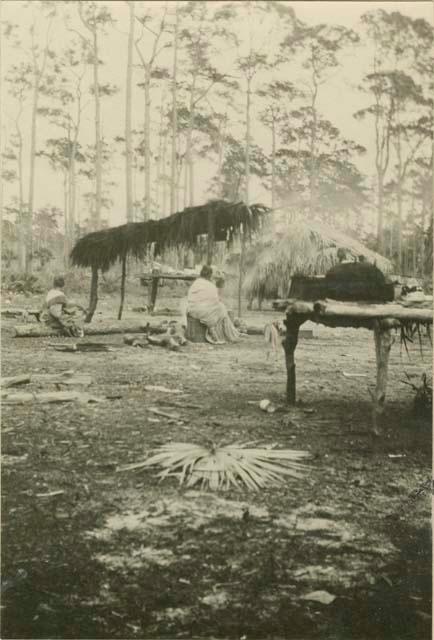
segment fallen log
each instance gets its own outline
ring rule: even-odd
[[[105,399],[89,395],[90,394],[73,391],[57,391],[55,392],[34,393],[26,392],[18,392],[14,393],[2,392],[1,397],[2,404],[23,404],[33,402],[38,404],[43,403],[56,403],[78,401],[83,403],[94,402],[101,402]]]
[[[131,323],[131,321],[120,321],[116,323],[97,323],[85,325],[85,336],[100,335],[106,335],[128,333],[140,333],[165,334],[168,328],[168,323]],[[15,337],[44,337],[61,336],[65,337],[61,331],[42,324],[28,324],[24,325],[17,325],[14,327],[15,331]]]
[[[48,346],[53,348],[54,350],[62,352],[69,352],[73,353],[80,352],[110,352],[119,347],[120,346],[116,344],[98,343],[49,343]]]
[[[27,384],[33,382],[43,382],[55,384],[72,385],[77,384],[90,385],[92,381],[90,374],[76,374],[72,371],[67,371],[57,374],[26,374],[15,376],[0,378],[0,384],[3,389],[13,386],[17,386],[23,384]]]

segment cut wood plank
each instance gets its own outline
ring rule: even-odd
[[[127,320],[114,323],[104,322],[96,323],[85,325],[85,336],[98,335],[108,335],[122,333],[139,333],[164,334],[168,328],[168,324],[156,323],[136,323]],[[65,336],[60,330],[54,329],[44,324],[25,324],[15,326],[15,337],[38,337]]]
[[[275,301],[277,310],[287,311],[291,315],[303,315],[325,317],[349,317],[355,319],[368,319],[387,318],[410,321],[415,321],[432,323],[433,315],[433,310],[430,308],[409,307],[394,303],[377,304],[342,302],[327,299],[314,302],[302,301],[291,299],[282,301]]]
[[[23,404],[32,402],[39,403],[53,403],[79,401],[83,403],[96,402],[101,402],[105,400],[88,394],[75,391],[58,391],[54,392],[32,393],[28,392],[16,393],[1,392],[1,400],[3,404]]]
[[[427,309],[410,307],[406,307],[396,304],[369,304],[343,303],[326,300],[313,303],[313,311],[320,316],[349,317],[356,319],[363,319],[392,318],[400,320],[415,321],[432,323],[433,319],[433,313],[432,309]]]
[[[2,388],[8,388],[6,387],[16,386],[29,383],[32,377],[28,374],[24,374],[22,375],[13,376],[7,377],[2,377],[0,382]]]

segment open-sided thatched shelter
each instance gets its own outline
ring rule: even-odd
[[[292,277],[296,274],[307,275],[317,275],[324,274],[339,261],[338,250],[345,250],[347,257],[357,259],[360,254],[364,256],[366,261],[376,265],[385,274],[392,270],[391,262],[379,254],[370,250],[360,242],[349,236],[326,225],[315,222],[302,222],[298,221],[268,229],[261,242],[250,247],[246,257],[247,273],[244,284],[245,292],[250,299],[258,298],[259,300],[276,297],[287,297],[290,287]]]
[[[154,246],[154,255],[161,255],[165,249],[179,246],[194,247],[200,235],[208,235],[208,264],[212,261],[213,244],[218,241],[226,241],[230,243],[237,232],[241,230],[248,236],[259,227],[262,216],[270,210],[266,207],[257,203],[248,207],[243,203],[230,203],[220,200],[215,200],[201,206],[191,207],[161,219],[138,223],[130,223],[90,233],[79,240],[72,249],[71,258],[73,264],[80,267],[90,267],[92,272],[90,304],[87,320],[92,318],[97,303],[98,271],[106,271],[118,261],[122,263],[121,306],[119,314],[121,317],[125,287],[126,261],[128,256],[141,259],[150,247]]]

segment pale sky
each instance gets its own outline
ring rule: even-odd
[[[323,114],[339,127],[343,135],[369,147],[369,153],[360,160],[359,167],[373,176],[374,171],[372,151],[373,141],[370,126],[353,118],[353,113],[362,107],[361,94],[355,88],[367,67],[363,52],[355,50],[348,53],[338,71],[321,91],[320,108]],[[105,63],[101,70],[101,81],[116,84],[121,90],[114,98],[104,98],[102,108],[103,134],[109,138],[124,134],[125,95],[123,82],[126,67],[127,23],[128,10],[124,1],[116,0],[109,3],[111,12],[116,21],[116,30],[109,29],[109,33],[102,43],[101,57]],[[307,23],[314,24],[322,22],[356,28],[361,15],[370,9],[382,8],[387,11],[397,10],[414,18],[421,17],[433,23],[433,2],[352,2],[344,0],[332,2],[323,0],[318,2],[288,2],[294,9],[298,18]],[[37,186],[35,192],[35,207],[53,204],[62,207],[63,200],[60,174],[53,174],[44,160],[37,160]],[[125,220],[125,200],[124,161],[119,153],[111,177],[118,182],[118,186],[112,189],[111,194],[114,203],[109,215],[109,225],[122,224]],[[2,19],[17,23],[24,27],[28,20],[28,12],[20,0],[2,0]],[[211,196],[206,191],[213,167],[202,161],[196,168],[197,195],[195,204],[200,204]],[[2,139],[6,139],[12,129],[11,115],[15,112],[14,102],[7,94],[7,85],[2,82]],[[133,128],[142,128],[143,114],[143,91],[134,87],[134,99]],[[91,102],[84,116],[82,143],[93,143],[93,111]],[[7,43],[2,45],[2,78],[18,53],[7,49]],[[43,147],[46,137],[53,137],[53,131],[40,119],[38,134],[38,146]],[[253,184],[251,200],[269,203],[269,195],[257,184]],[[260,126],[255,126],[253,132],[254,141],[267,148],[269,144],[268,138]],[[143,197],[143,176],[136,175],[136,194],[138,198]],[[4,201],[6,205],[16,187],[7,183],[4,188]],[[55,35],[54,48],[64,41],[64,33]],[[248,28],[242,21],[237,27],[239,38]],[[156,12],[163,2],[144,3]],[[294,69],[288,66],[286,78],[294,82]],[[139,81],[141,71],[137,68],[135,80]],[[154,123],[158,117],[158,108],[153,117]],[[155,105],[159,104],[159,96],[155,95]],[[143,3],[138,2],[137,6],[139,11]],[[169,50],[168,61],[172,58]],[[260,33],[262,25],[257,25]],[[90,75],[86,85],[90,85]],[[28,128],[28,117],[25,121]]]

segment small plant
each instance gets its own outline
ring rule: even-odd
[[[413,402],[414,410],[417,415],[430,417],[432,414],[432,394],[433,396],[432,380],[427,377],[426,373],[423,373],[421,377],[421,382],[418,386],[412,382],[410,376],[405,372],[407,379],[402,381],[405,384],[409,385],[415,392],[414,403]]]
[[[168,477],[177,477],[180,484],[190,487],[200,484],[202,489],[208,488],[212,490],[247,487],[252,490],[259,490],[268,485],[280,485],[286,477],[300,478],[307,467],[299,461],[310,456],[307,451],[280,450],[269,448],[247,448],[250,443],[229,445],[220,447],[214,445],[209,448],[191,443],[170,443],[160,447],[154,455],[144,461],[120,467],[118,471],[138,470],[155,466],[163,467],[158,476],[162,480]]]

